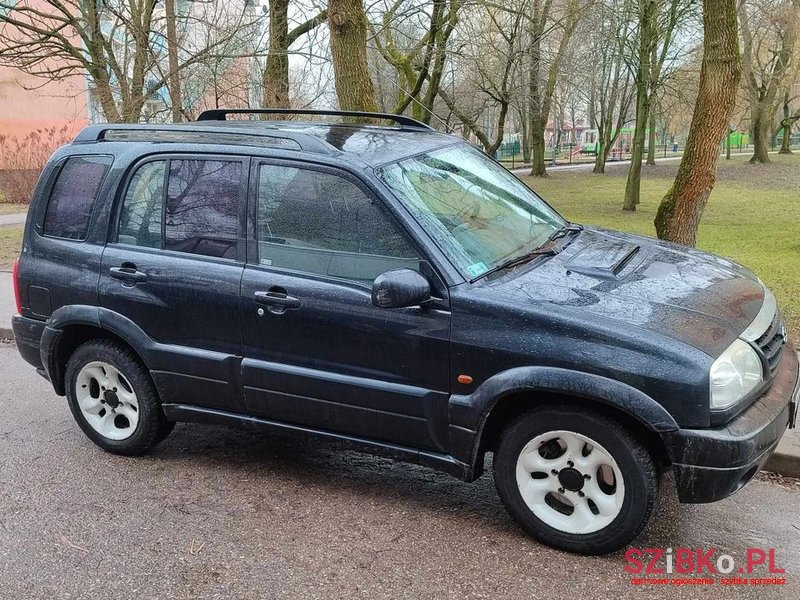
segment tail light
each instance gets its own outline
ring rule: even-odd
[[[19,278],[18,272],[19,264],[19,258],[15,258],[13,265],[13,284],[14,294],[16,306],[16,310],[18,314],[22,314],[22,309],[20,293]]]

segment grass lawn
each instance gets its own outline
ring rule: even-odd
[[[771,155],[773,165],[751,165],[746,162],[747,157],[735,157],[730,161],[721,160],[717,183],[711,195],[699,229],[698,248],[731,258],[751,269],[773,290],[783,310],[794,339],[800,339],[800,155],[786,156]],[[641,204],[635,214],[621,211],[627,172],[625,167],[610,167],[606,175],[596,175],[587,170],[553,172],[550,177],[542,179],[526,177],[521,178],[571,221],[652,236],[656,236],[653,221],[659,202],[672,183],[678,162],[643,168]]]
[[[0,267],[8,267],[12,264],[14,259],[19,255],[22,243],[23,225],[17,226],[8,226],[0,227]]]

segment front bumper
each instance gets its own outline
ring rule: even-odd
[[[763,467],[775,449],[786,428],[794,423],[800,391],[797,354],[791,344],[787,344],[781,363],[769,391],[738,416],[723,427],[706,429],[683,429],[663,434],[672,460],[679,501],[689,503],[705,503],[720,500],[739,490]]]

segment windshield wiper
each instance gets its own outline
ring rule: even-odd
[[[578,232],[583,230],[583,226],[570,223],[556,230],[552,233],[541,247],[545,246],[550,242],[552,242],[565,236],[569,233]]]
[[[582,231],[583,227],[579,225],[569,224],[554,231],[543,244],[533,250],[521,255],[510,258],[498,264],[476,277],[470,280],[471,284],[491,274],[529,262],[539,256],[554,255],[558,253],[561,248],[553,243],[569,233]]]

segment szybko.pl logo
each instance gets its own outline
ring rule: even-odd
[[[735,557],[729,554],[719,553],[717,549],[687,548],[629,548],[625,554],[626,563],[624,568],[627,573],[636,576],[631,578],[631,584],[639,585],[785,585],[785,570],[778,565],[774,548],[747,548],[743,563],[739,563]]]

